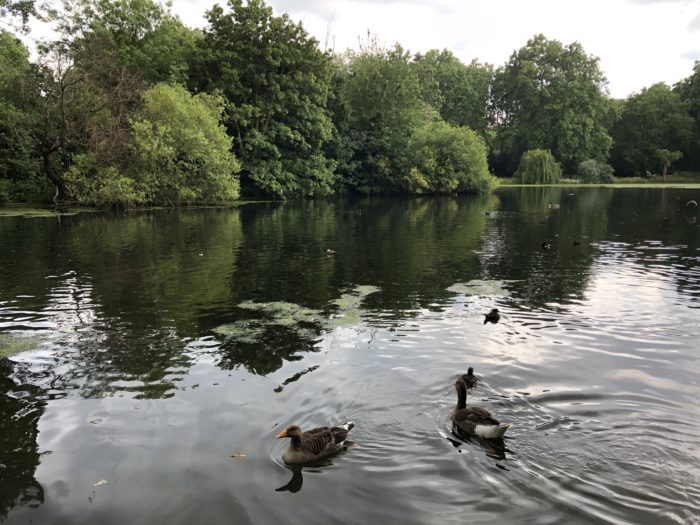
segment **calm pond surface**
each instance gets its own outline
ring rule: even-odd
[[[160,210],[119,215],[91,213],[59,217],[0,217],[0,351],[21,352],[0,361],[0,522],[41,524],[344,523],[699,523],[700,514],[700,214],[684,205],[690,199],[700,200],[700,189],[502,188],[488,198],[377,199],[253,204],[234,209]],[[293,472],[280,461],[285,441],[274,437],[287,423],[308,427],[354,420],[353,447],[323,465]],[[471,364],[483,380],[469,398],[511,424],[504,449],[485,442],[455,440],[448,415],[456,400],[452,383]],[[483,324],[483,314],[494,307],[502,311],[499,324]],[[561,209],[548,210],[548,202],[561,202]]]

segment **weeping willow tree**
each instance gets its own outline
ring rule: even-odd
[[[526,151],[522,156],[518,169],[514,175],[515,179],[521,183],[526,184],[553,184],[559,182],[561,175],[561,168],[549,150],[537,149]]]

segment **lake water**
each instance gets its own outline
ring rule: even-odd
[[[700,212],[684,205],[690,199],[700,200],[700,189],[503,188],[487,198],[370,199],[252,204],[235,209],[158,210],[120,215],[93,213],[56,217],[0,217],[0,350],[27,350],[0,361],[0,521],[14,524],[371,523],[394,524],[448,523],[700,523]],[[280,459],[286,441],[274,437],[286,424],[299,423],[304,428],[354,420],[353,447],[320,466],[291,471]],[[482,381],[468,398],[511,424],[504,445],[454,439],[448,414],[456,402],[453,380],[471,364]],[[484,325],[483,313],[498,307],[501,322]]]

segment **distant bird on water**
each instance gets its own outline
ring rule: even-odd
[[[556,203],[552,203],[550,202],[548,206],[549,209],[560,209],[560,204]]]
[[[335,255],[336,253],[336,251],[332,249],[328,248],[327,247],[326,252],[329,255]]]
[[[552,246],[550,242],[544,241],[541,246],[543,250],[547,250],[551,249]]]
[[[461,379],[465,384],[468,389],[475,388],[478,383],[478,379],[473,373],[473,367],[470,366],[468,369],[467,374],[462,374]]]
[[[574,246],[577,246],[581,245],[581,242],[578,240],[574,240],[573,243]]]
[[[345,424],[337,427],[319,427],[305,432],[297,425],[290,425],[277,435],[277,438],[291,438],[290,442],[282,457],[286,464],[297,465],[311,462],[329,457],[347,448],[345,441],[349,432],[354,426],[353,421]]]
[[[497,324],[500,318],[499,310],[495,308],[488,312],[490,313],[484,314],[485,317],[483,325],[484,324],[490,323]]]
[[[491,415],[486,409],[479,407],[466,407],[467,391],[467,387],[463,379],[459,378],[455,383],[455,387],[458,395],[458,402],[452,414],[452,420],[458,430],[464,433],[477,436],[482,438],[493,439],[502,438],[511,424],[502,424]]]

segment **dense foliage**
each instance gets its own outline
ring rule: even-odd
[[[612,129],[614,144],[612,152],[612,163],[618,175],[642,176],[648,173],[658,173],[664,166],[657,152],[661,149],[672,151],[686,151],[691,141],[693,126],[693,119],[688,111],[688,106],[677,93],[664,84],[656,84],[630,97],[625,104],[621,116]]]
[[[0,32],[0,203],[10,200],[30,200],[33,195],[32,188],[39,186],[39,161],[34,149],[34,143],[31,130],[32,101],[26,95],[28,80],[32,74],[32,68],[27,50],[15,37],[6,32]],[[29,194],[23,193],[23,189],[29,189]]]
[[[138,117],[132,121],[133,141],[130,147],[130,163],[121,173],[114,165],[101,165],[93,155],[87,154],[78,155],[66,173],[67,192],[81,202],[100,206],[119,204],[124,206],[150,204],[165,205],[179,205],[197,203],[223,203],[235,201],[239,195],[239,180],[234,176],[240,167],[231,153],[231,141],[219,121],[224,108],[221,96],[204,94],[192,95],[183,87],[158,83],[143,94],[144,102]]]
[[[590,183],[609,183],[614,181],[613,177],[614,171],[613,167],[606,163],[594,159],[590,159],[579,163],[577,170],[577,177],[581,182]]]
[[[386,190],[401,190],[405,179],[409,141],[415,130],[429,121],[434,112],[430,106],[421,100],[418,78],[410,63],[410,54],[398,45],[390,49],[384,49],[372,43],[358,53],[349,53],[346,59],[346,69],[340,73],[342,77],[340,96],[347,122],[342,127],[347,133],[344,140],[352,150],[353,154],[350,160],[354,168],[348,168],[345,183],[362,192],[374,192]]]
[[[294,195],[327,195],[333,192],[335,162],[323,156],[323,146],[331,137],[332,125],[326,105],[330,83],[330,65],[326,56],[318,49],[317,42],[307,34],[301,25],[291,21],[287,15],[273,16],[272,9],[259,0],[250,0],[245,6],[241,0],[229,0],[230,12],[217,5],[208,14],[209,25],[200,44],[192,84],[201,90],[221,90],[228,103],[226,125],[234,140],[234,150],[242,165],[244,175],[258,188],[267,193],[283,196]]]
[[[410,167],[405,185],[414,193],[445,193],[466,191],[484,193],[493,187],[493,178],[489,176],[486,158],[486,148],[483,141],[476,132],[466,127],[456,127],[440,120],[426,125],[416,131],[409,142],[410,150]]]
[[[613,175],[614,171],[613,167],[606,163],[594,159],[590,159],[579,163],[577,170],[577,177],[581,182],[590,183],[608,183],[613,182]]]
[[[524,152],[531,149],[548,149],[562,164],[566,173],[573,173],[578,163],[589,158],[607,159],[612,140],[607,132],[608,106],[606,98],[606,80],[599,68],[598,59],[587,55],[578,42],[565,46],[555,40],[549,40],[539,34],[512,56],[507,64],[496,71],[493,87],[493,107],[498,129],[498,151],[506,166],[512,167]]]
[[[49,9],[33,0],[0,0],[0,15],[11,22],[0,31],[0,202],[48,200],[106,206],[183,205],[230,202],[242,196],[264,195],[278,198],[327,196],[342,191],[411,193],[487,192],[494,184],[491,173],[504,177],[516,175],[523,181],[541,182],[558,180],[560,169],[585,181],[610,181],[613,171],[619,176],[665,173],[674,169],[700,172],[700,62],[690,76],[673,87],[657,84],[622,100],[610,100],[598,60],[576,43],[564,44],[537,34],[498,68],[475,61],[465,65],[451,51],[434,49],[414,55],[398,44],[386,48],[370,35],[358,50],[335,54],[320,49],[317,41],[286,14],[277,14],[262,0],[231,0],[208,11],[204,29],[191,29],[155,0],[65,0]],[[54,39],[39,42],[32,57],[22,41],[35,17],[52,23]]]
[[[525,152],[521,158],[518,169],[514,176],[518,182],[525,184],[553,184],[559,182],[562,172],[560,165],[555,159],[549,150],[537,149]]]

